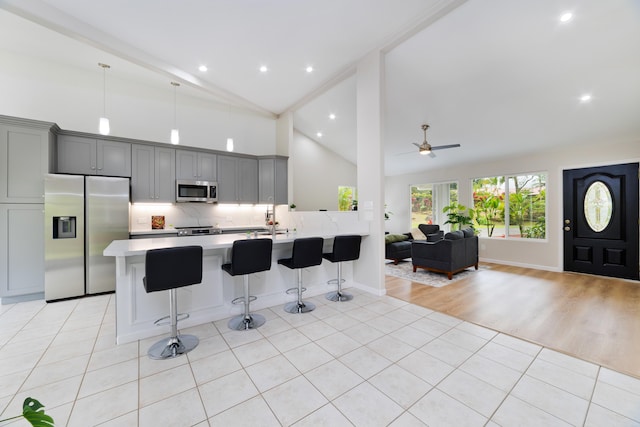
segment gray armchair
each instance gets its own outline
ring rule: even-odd
[[[439,225],[433,224],[419,224],[418,227],[420,231],[424,234],[429,242],[437,241],[443,238],[444,234],[443,230],[440,230]]]
[[[444,238],[436,241],[412,241],[411,252],[414,273],[419,268],[436,272],[446,273],[450,281],[454,274],[472,266],[478,269],[478,238],[475,234],[473,229],[470,228],[459,231],[451,232],[444,235]]]

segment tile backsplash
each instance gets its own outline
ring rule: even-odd
[[[193,203],[180,203],[178,204],[132,204],[130,212],[130,231],[146,231],[151,229],[152,216],[164,216],[165,229],[170,229],[179,226],[209,226],[229,227],[264,226],[267,205],[236,205]],[[280,212],[279,206],[276,213]]]
[[[177,226],[217,226],[222,228],[239,227],[257,227],[266,225],[267,206],[271,209],[271,205],[237,205],[194,203],[180,203],[178,204],[132,204],[130,212],[130,231],[135,232],[151,230],[152,216],[164,216],[165,229],[171,229]],[[287,205],[277,205],[276,210],[276,218],[280,229],[296,230],[301,232],[312,233],[316,232],[326,234],[352,232],[369,232],[369,223],[360,218],[358,212],[341,212],[303,211],[289,212]]]

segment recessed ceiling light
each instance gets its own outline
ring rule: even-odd
[[[560,21],[564,23],[569,21],[573,18],[573,14],[570,12],[564,12],[560,17]]]
[[[316,134],[318,138],[321,138],[322,137],[322,133],[321,132],[317,132],[317,134]]]
[[[259,70],[261,71],[259,72],[266,73],[268,70],[267,66],[263,65],[261,66],[260,66]]]
[[[336,119],[336,115],[332,113],[330,114],[329,115],[329,119],[334,120]]]
[[[589,102],[592,98],[591,94],[585,94],[580,97],[580,101],[584,103]]]
[[[208,69],[206,65],[200,65],[198,69],[199,69],[200,72],[204,72],[208,71]]]
[[[312,73],[313,71],[313,67],[311,66],[307,66],[306,68],[306,72],[308,73]]]

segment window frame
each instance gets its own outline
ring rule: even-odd
[[[502,193],[505,197],[503,198],[504,206],[503,216],[504,218],[504,227],[505,231],[504,236],[489,236],[479,235],[479,238],[501,241],[502,240],[536,242],[547,242],[549,238],[548,233],[548,226],[549,198],[547,192],[549,181],[549,171],[538,171],[534,172],[526,172],[505,174],[499,175],[474,177],[470,179],[471,189],[471,207],[476,208],[474,197],[474,181],[481,179],[486,179],[495,178],[504,180],[504,190]],[[544,238],[532,237],[524,237],[520,234],[516,236],[509,233],[511,226],[511,201],[507,194],[511,194],[510,183],[511,179],[516,179],[523,176],[540,176],[544,177],[543,183],[545,195],[544,200],[544,225],[545,233]],[[477,212],[474,221],[474,225],[480,229],[484,229],[484,225],[480,225],[477,221]]]
[[[431,186],[432,214],[432,223],[440,225],[440,229],[446,229],[450,224],[445,225],[444,223],[447,219],[446,215],[441,210],[451,202],[451,198],[450,194],[452,185],[455,184],[456,196],[456,201],[459,202],[460,198],[460,185],[458,180],[446,180],[432,183],[409,184],[409,195],[408,199],[409,207],[409,229],[414,228],[412,219],[413,215],[412,196],[412,188],[423,186]],[[449,187],[447,191],[447,204],[438,207],[440,208],[436,211],[434,207],[434,187],[439,186],[443,186],[448,185]],[[441,195],[436,195],[436,201],[439,203],[442,199]]]

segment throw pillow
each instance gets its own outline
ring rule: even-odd
[[[385,244],[386,244],[403,241],[408,239],[408,236],[400,234],[389,234],[385,236]]]
[[[412,235],[414,240],[422,240],[426,241],[428,239],[427,238],[422,231],[418,228],[413,228],[411,231],[411,235]]]

